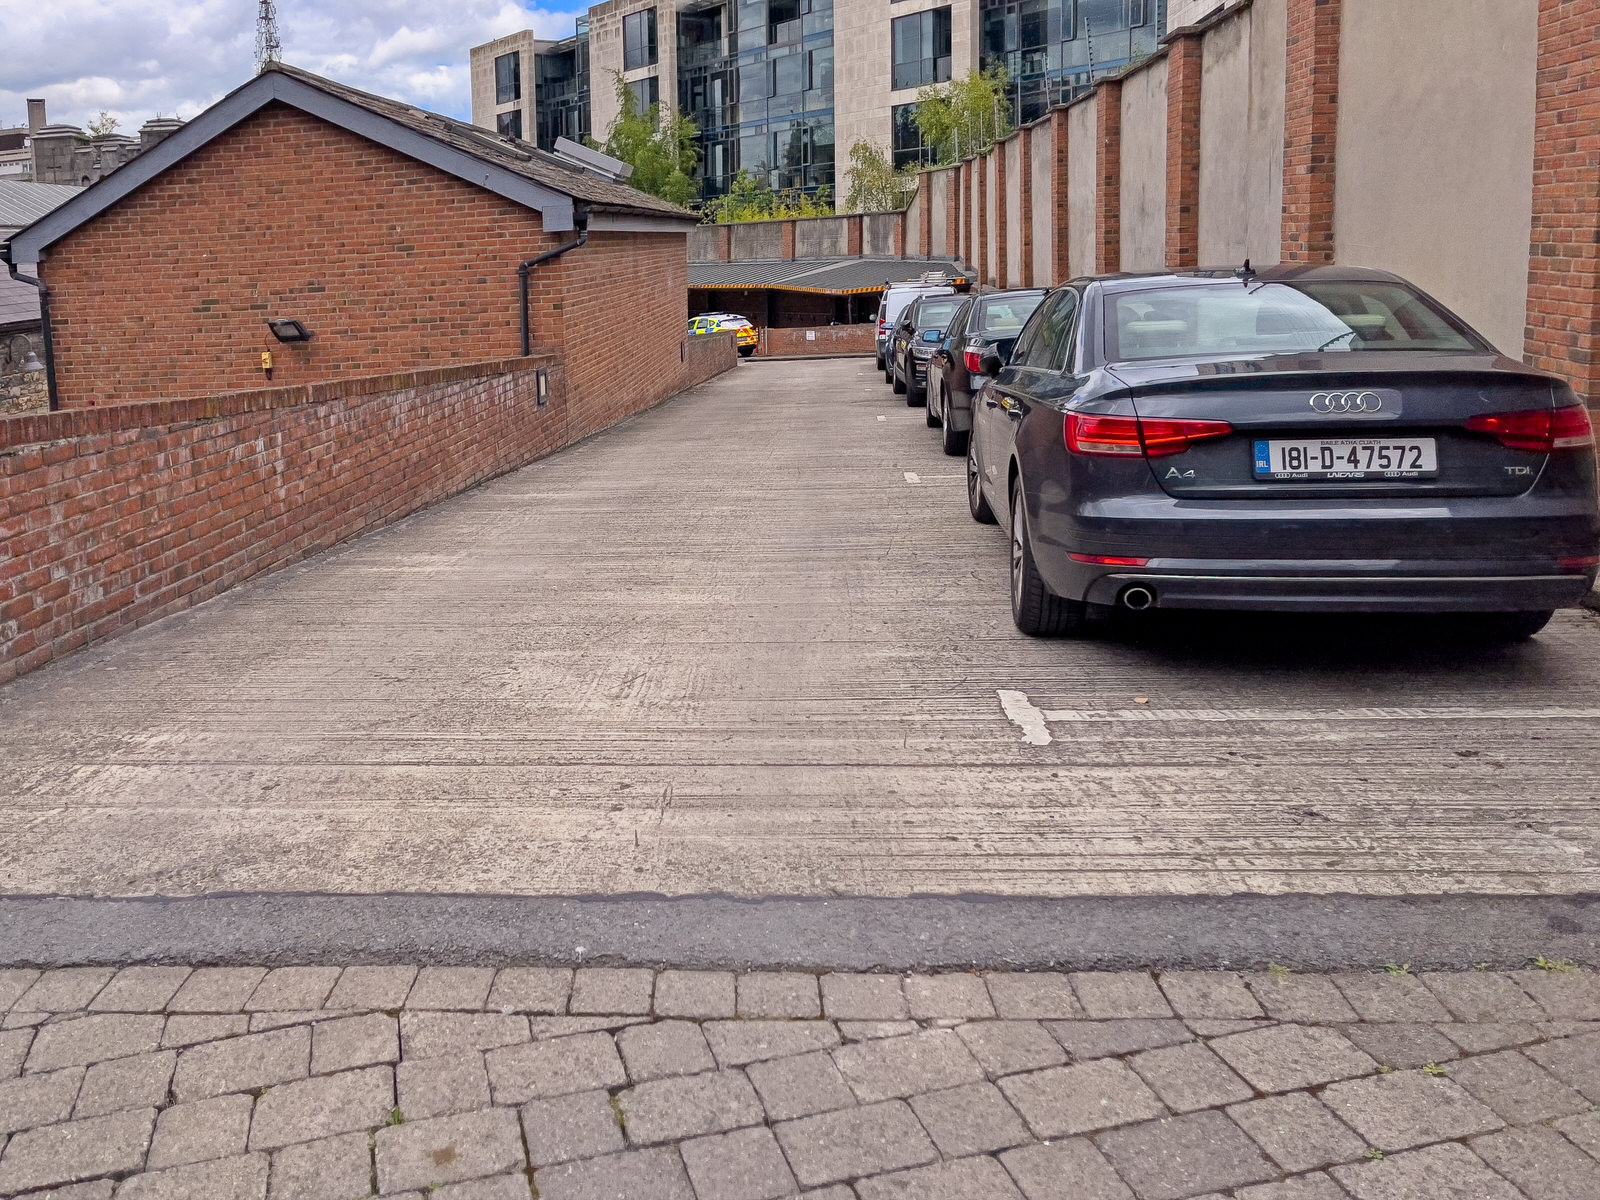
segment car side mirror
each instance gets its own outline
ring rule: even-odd
[[[930,329],[925,331],[922,336],[922,340],[929,343],[936,343],[940,341],[943,335],[939,330]]]
[[[979,363],[980,372],[985,376],[992,379],[998,377],[1005,363],[999,355],[989,351],[982,356]]]

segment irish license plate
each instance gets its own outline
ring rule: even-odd
[[[1254,442],[1254,476],[1266,480],[1300,480],[1417,479],[1435,477],[1438,472],[1436,441],[1431,438],[1322,438],[1286,440],[1258,440]]]

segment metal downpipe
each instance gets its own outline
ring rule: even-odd
[[[531,343],[529,281],[533,268],[585,245],[588,239],[588,221],[589,213],[586,206],[575,209],[575,224],[579,234],[573,241],[553,248],[522,262],[518,268],[520,309],[521,356],[526,357],[531,354]]]
[[[39,296],[49,412],[59,411],[60,407],[55,368],[48,290],[40,279],[21,274],[16,265],[7,258],[8,273],[12,279],[32,286],[38,290]]]

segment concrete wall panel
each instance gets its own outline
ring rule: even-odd
[[[906,253],[908,257],[925,257],[928,253],[921,243],[922,227],[922,216],[927,200],[924,187],[919,186],[906,209]]]
[[[1287,0],[1258,0],[1249,8],[1209,30],[1204,38],[1202,60],[1199,261],[1204,265],[1236,265],[1247,257],[1262,265],[1280,262],[1281,250],[1285,40],[1287,29]]]
[[[848,253],[848,219],[843,217],[796,220],[795,225],[795,258],[807,258],[843,256]]]
[[[999,217],[1002,201],[998,193],[997,155],[1002,151],[997,146],[983,158],[985,240],[984,244],[985,260],[984,270],[985,278],[992,284],[998,275],[998,239]]]
[[[1006,230],[1006,249],[1005,270],[1008,285],[1014,287],[1020,284],[1022,269],[1023,217],[1021,200],[1023,172],[1026,168],[1022,156],[1022,137],[1018,133],[1004,143],[1004,157],[1007,182],[1004,211]]]
[[[942,170],[923,175],[921,190],[932,207],[930,256],[939,257],[953,256],[948,218],[949,189],[951,176],[950,172]]]
[[[1121,159],[1121,264],[1124,270],[1155,270],[1165,265],[1167,112],[1168,66],[1164,57],[1125,78],[1121,93],[1122,114]]]
[[[863,214],[862,221],[862,254],[867,255],[891,255],[895,254],[894,239],[894,231],[896,214],[891,213]]]
[[[1031,148],[1031,161],[1026,167],[1032,174],[1031,184],[1032,190],[1033,280],[1034,286],[1049,286],[1062,281],[1052,279],[1053,250],[1055,233],[1054,224],[1053,153],[1051,126],[1048,121],[1035,127]]]
[[[1531,213],[1539,0],[1365,0],[1345,0],[1341,60],[1335,226],[1336,257],[1341,264],[1381,267],[1405,275],[1463,316],[1505,353],[1520,358],[1524,344]]]
[[[1096,273],[1095,247],[1097,106],[1100,97],[1093,95],[1072,107],[1068,113],[1068,212],[1069,228],[1066,232],[1071,273],[1073,277]]]
[[[688,245],[688,257],[690,261],[711,261],[719,258],[720,227],[712,225],[702,225],[690,230]]]
[[[782,222],[766,222],[740,223],[731,226],[731,260],[736,261],[778,259],[782,258]]]

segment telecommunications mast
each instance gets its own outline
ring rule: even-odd
[[[282,53],[274,0],[259,0],[255,46],[255,56],[258,73],[265,68],[268,63],[278,61]]]

